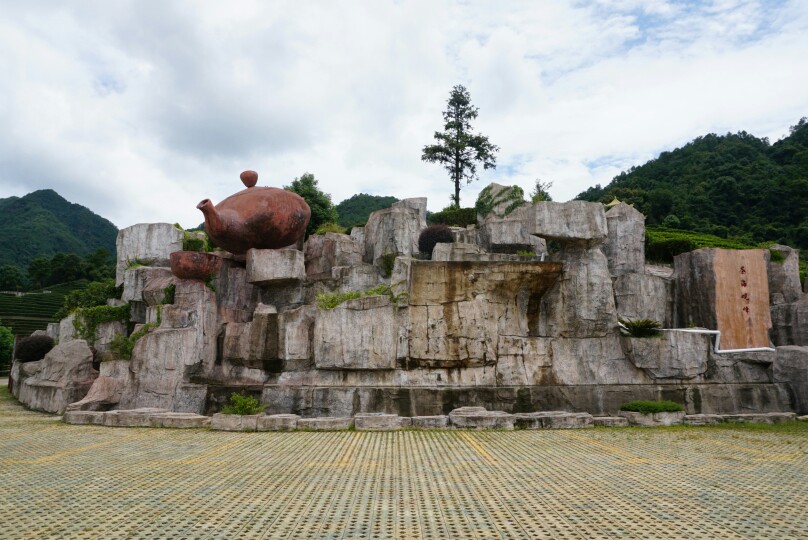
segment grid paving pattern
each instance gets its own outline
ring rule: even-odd
[[[808,538],[808,422],[768,426],[645,428],[496,432],[439,431],[245,433],[66,425],[47,415],[27,411],[12,401],[4,387],[0,392],[0,538],[239,538],[398,538],[550,538],[561,539],[645,538]]]

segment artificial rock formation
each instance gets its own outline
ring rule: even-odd
[[[205,279],[180,279],[169,272],[165,262],[182,234],[170,225],[138,225],[122,231],[118,265],[136,330],[142,330],[128,362],[105,351],[100,373],[75,374],[75,397],[62,399],[79,422],[144,422],[143,413],[108,414],[116,411],[152,409],[153,424],[199,425],[198,414],[217,413],[234,391],[260,397],[269,416],[259,416],[249,429],[334,429],[354,425],[367,430],[382,425],[420,427],[457,425],[506,427],[516,425],[571,427],[626,423],[614,415],[625,401],[671,399],[684,405],[689,414],[764,413],[805,409],[806,377],[801,347],[715,353],[715,335],[683,331],[691,322],[714,331],[722,313],[718,307],[720,272],[748,264],[763,285],[771,284],[775,345],[808,345],[808,311],[794,287],[793,254],[784,250],[783,268],[767,267],[763,251],[719,255],[697,251],[677,259],[676,271],[641,264],[643,217],[625,204],[605,213],[602,205],[587,202],[519,204],[507,195],[484,218],[479,228],[455,229],[456,244],[438,244],[430,261],[417,254],[417,238],[425,224],[425,199],[407,199],[370,215],[367,225],[347,235],[312,236],[300,248],[252,249],[242,257],[219,251],[217,270]],[[617,318],[658,320],[668,330],[656,339],[621,336]],[[41,363],[14,364],[13,386],[25,403],[42,408],[42,399],[19,389],[41,371]],[[58,327],[62,349],[76,341],[71,317]],[[543,257],[516,255],[517,245]],[[336,293],[358,297],[338,303]]]

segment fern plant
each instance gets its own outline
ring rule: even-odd
[[[639,338],[655,337],[660,335],[661,324],[657,321],[649,319],[630,319],[618,318],[620,325],[620,330],[623,335]]]

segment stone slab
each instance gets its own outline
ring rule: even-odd
[[[386,431],[399,430],[402,426],[401,419],[398,415],[382,413],[362,413],[354,416],[354,423],[356,431]]]
[[[724,422],[722,415],[706,414],[696,414],[694,415],[685,415],[683,422],[686,425],[698,426],[719,424]]]
[[[151,223],[149,224],[137,224],[120,230],[117,235],[116,244],[117,259],[116,266],[116,286],[124,285],[124,272],[135,263],[140,265],[169,267],[169,257],[172,252],[181,251],[185,233],[169,223]]]
[[[354,419],[347,417],[338,417],[334,418],[330,417],[321,417],[317,418],[301,418],[297,424],[297,428],[302,430],[323,431],[327,431],[346,430],[354,427]]]
[[[645,414],[631,411],[619,411],[618,415],[626,418],[631,426],[649,427],[662,426],[668,426],[682,424],[685,415],[685,411],[675,412],[665,412],[649,414]]]
[[[103,425],[105,412],[100,411],[90,411],[74,410],[64,412],[63,420],[65,423],[77,425]]]
[[[416,416],[412,417],[411,422],[412,427],[418,429],[446,429],[450,427],[449,422],[449,417],[445,415],[436,415],[434,416]]]
[[[193,413],[171,412],[166,413],[160,413],[151,415],[150,419],[152,427],[182,429],[205,428],[209,428],[211,424],[211,417],[200,415]]]
[[[151,427],[151,416],[157,414],[169,412],[165,409],[155,408],[139,408],[141,409],[119,410],[107,411],[104,415],[103,425],[110,427]]]
[[[790,412],[773,412],[769,413],[746,413],[722,415],[725,422],[742,422],[753,423],[772,424],[795,420],[797,417],[796,413]]]
[[[553,239],[561,241],[582,241],[595,244],[601,242],[607,237],[607,222],[603,204],[580,201],[571,201],[563,203],[544,201],[533,204],[525,213],[528,220],[528,233],[547,239]]]
[[[499,429],[510,430],[514,429],[514,415],[501,411],[493,411],[481,410],[477,407],[464,407],[453,410],[449,414],[449,418],[452,425],[458,428],[473,429]]]
[[[240,415],[217,413],[211,417],[211,429],[225,431],[256,431],[258,419],[261,415]]]
[[[271,285],[299,281],[305,279],[305,257],[303,252],[293,249],[282,249],[278,250],[266,249],[249,249],[246,254],[247,282],[258,285]]]
[[[624,417],[619,417],[603,416],[597,417],[593,417],[593,425],[596,427],[628,427],[628,419]]]
[[[292,414],[279,414],[275,415],[269,415],[259,416],[257,423],[257,431],[287,431],[296,430],[298,421],[301,416]]]
[[[524,429],[566,429],[587,428],[594,427],[592,414],[584,413],[579,413],[564,411],[540,411],[542,412],[522,413],[514,413],[514,425],[519,428]]]

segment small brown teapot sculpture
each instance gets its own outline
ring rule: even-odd
[[[293,192],[271,187],[255,187],[258,177],[257,172],[248,170],[241,173],[240,178],[247,188],[228,197],[215,206],[209,199],[202,200],[197,206],[204,214],[206,232],[216,245],[236,255],[242,255],[250,248],[267,249],[277,249],[292,245],[303,237],[311,216],[311,209],[303,198]]]

